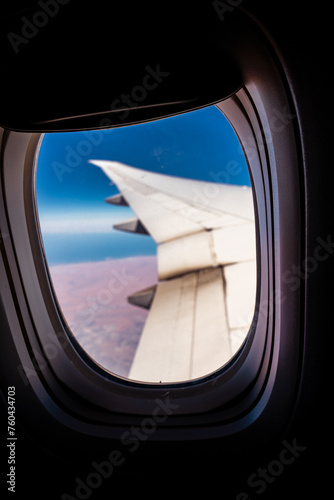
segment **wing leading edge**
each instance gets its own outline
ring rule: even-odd
[[[238,349],[247,334],[254,313],[256,281],[256,249],[253,201],[251,188],[206,182],[175,177],[143,170],[116,162],[101,160],[92,160],[117,186],[121,194],[107,199],[109,203],[128,204],[139,218],[116,225],[117,229],[150,234],[157,244],[157,255],[159,283],[149,291],[140,291],[128,299],[131,303],[149,308],[149,312],[129,375],[131,379],[148,382],[177,382],[194,379],[209,374],[224,365]]]

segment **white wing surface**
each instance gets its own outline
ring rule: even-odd
[[[256,283],[256,251],[253,201],[251,188],[186,179],[147,171],[111,161],[93,160],[117,186],[121,194],[106,200],[112,204],[129,204],[138,218],[114,226],[119,229],[150,234],[157,244],[157,255],[159,284],[151,289],[152,297],[148,302],[150,310],[129,375],[131,379],[148,382],[175,382],[193,379],[209,374],[226,363],[240,346],[248,331],[254,310]],[[129,298],[131,302],[140,304],[144,293],[140,292]]]

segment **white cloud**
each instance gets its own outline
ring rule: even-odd
[[[126,214],[100,215],[102,214],[87,213],[78,215],[60,216],[59,214],[55,215],[46,215],[40,218],[40,225],[42,234],[94,234],[109,233],[114,230],[113,225],[129,218],[133,217],[132,211],[128,211]]]

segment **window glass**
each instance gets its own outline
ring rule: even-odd
[[[45,134],[42,140],[36,168],[36,198],[43,245],[55,294],[64,318],[79,343],[95,362],[115,375],[133,380],[156,383],[180,382],[203,377],[224,365],[240,347],[246,337],[253,317],[256,285],[256,260],[254,210],[251,183],[246,161],[236,135],[224,115],[215,107],[211,107],[152,122],[106,130]]]

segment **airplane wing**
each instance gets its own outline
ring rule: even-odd
[[[248,331],[254,310],[256,282],[256,251],[253,201],[251,188],[247,187],[213,183],[175,177],[131,167],[117,162],[101,160],[92,160],[117,186],[121,194],[107,199],[109,203],[130,205],[138,218],[114,226],[118,229],[150,234],[157,244],[157,258],[159,283],[148,290],[141,291],[128,298],[131,303],[149,308],[149,313],[128,378],[149,382],[176,382],[197,378],[216,370],[227,362],[240,346]]]

